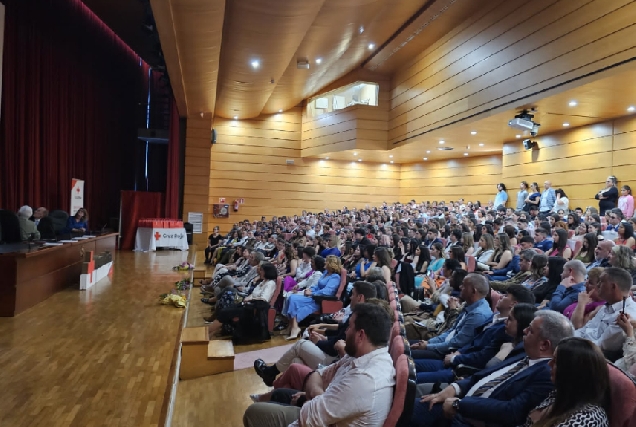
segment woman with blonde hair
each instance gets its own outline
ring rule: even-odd
[[[335,296],[340,285],[341,271],[341,266],[339,258],[333,255],[326,258],[325,270],[317,284],[305,290],[303,294],[292,294],[288,295],[288,308],[282,314],[290,318],[290,335],[287,339],[289,340],[298,338],[300,334],[301,330],[298,324],[312,313],[319,309],[319,305],[314,299],[314,297],[331,297]]]
[[[468,232],[466,232],[462,234],[462,247],[464,251],[466,256],[468,256],[473,255],[475,251],[474,244],[474,239],[472,233]]]

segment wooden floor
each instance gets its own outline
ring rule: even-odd
[[[180,322],[183,310],[158,304],[158,295],[169,290],[178,276],[171,272],[171,267],[187,259],[187,252],[139,253],[124,252],[116,254],[113,280],[101,282],[87,292],[70,288],[57,294],[14,318],[0,318],[0,383],[3,389],[0,400],[0,427],[38,426],[153,426],[158,425]],[[215,425],[208,419],[204,425]]]

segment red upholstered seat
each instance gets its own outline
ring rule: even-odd
[[[274,306],[280,294],[283,280],[282,277],[278,276],[276,282],[276,288],[270,300],[270,307],[268,313],[268,329],[271,333],[274,329],[274,325],[277,312]]]
[[[393,400],[389,414],[382,427],[405,427],[409,425],[414,403],[416,390],[416,380],[415,367],[411,359],[402,353],[394,363],[396,373]]]
[[[502,296],[500,293],[494,290],[491,290],[491,310],[494,312],[492,313],[496,312],[496,307],[499,300]]]
[[[468,255],[467,257],[466,255],[466,260],[467,272],[470,273],[474,272],[475,270],[476,264],[476,260],[474,256],[470,255]]]
[[[389,352],[393,361],[394,365],[395,365],[400,355],[405,354],[404,349],[404,339],[398,335],[393,337],[389,344]]]
[[[389,343],[392,343],[392,340],[396,337],[400,335],[400,325],[396,320],[393,324],[390,335]]]
[[[610,423],[610,427],[636,427],[636,384],[624,373],[619,369],[608,363],[610,383],[610,405],[608,415]]]
[[[340,283],[336,294],[333,299],[321,299],[321,309],[320,313],[325,314],[332,314],[338,311],[343,308],[343,304],[341,300],[342,293],[343,293],[347,283],[347,272],[345,268],[342,268],[340,275]]]

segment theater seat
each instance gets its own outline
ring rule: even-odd
[[[63,234],[66,228],[69,216],[67,212],[60,210],[52,210],[48,216],[52,219],[54,226],[55,233],[58,235]]]
[[[491,290],[491,309],[493,312],[493,313],[497,311],[496,309],[498,301],[502,296],[500,293],[494,290]]]
[[[474,272],[476,267],[476,260],[474,256],[471,255],[467,255],[469,256],[466,256],[466,260],[467,272],[470,273]]]
[[[343,303],[341,299],[342,295],[347,283],[347,273],[346,269],[342,268],[340,275],[340,283],[337,291],[335,297],[320,297],[320,304],[321,308],[319,314],[332,314],[337,312],[343,308]]]
[[[416,372],[412,359],[402,353],[394,364],[396,372],[393,400],[388,416],[382,427],[405,427],[410,424],[416,392]]]
[[[608,413],[610,427],[636,427],[636,385],[623,371],[608,363],[610,384],[610,405]]]
[[[398,359],[401,355],[405,354],[404,347],[404,338],[398,335],[393,337],[389,344],[389,352],[393,361],[394,365],[396,364]]]
[[[274,329],[275,320],[277,312],[274,307],[277,300],[280,294],[283,280],[282,277],[278,276],[276,282],[276,288],[270,300],[270,307],[268,313],[268,329],[271,333]]]
[[[14,212],[7,210],[0,210],[0,227],[2,231],[2,242],[7,243],[18,243],[21,241],[20,224],[17,216]]]
[[[41,239],[47,240],[51,240],[56,238],[56,234],[53,220],[50,217],[46,216],[41,218],[37,226],[37,228],[40,233]]]

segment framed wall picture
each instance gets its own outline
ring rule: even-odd
[[[213,217],[216,218],[229,218],[229,205],[227,204],[213,204]]]

